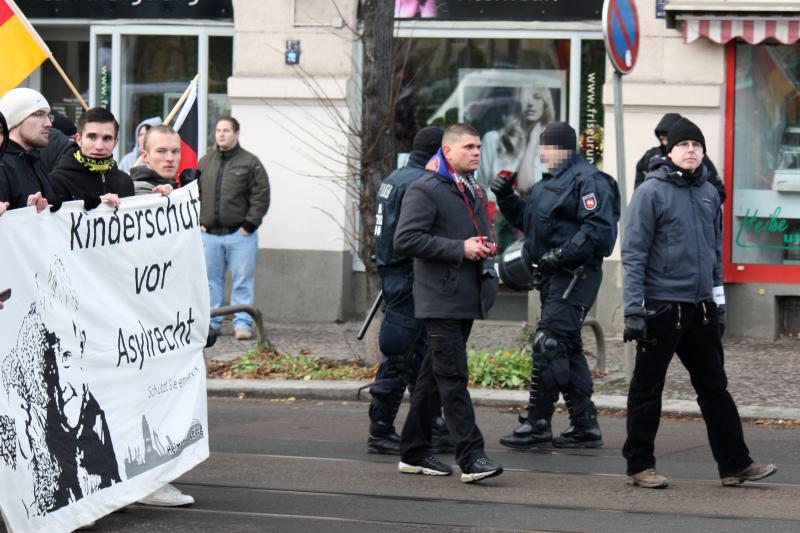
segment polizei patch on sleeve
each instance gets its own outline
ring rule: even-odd
[[[597,206],[597,201],[596,197],[594,193],[590,193],[583,196],[582,201],[585,208],[590,211],[594,210]]]

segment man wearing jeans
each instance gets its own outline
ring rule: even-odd
[[[239,122],[232,117],[222,117],[217,122],[215,134],[216,147],[210,150],[199,162],[200,177],[199,181],[204,250],[209,281],[211,309],[223,306],[225,275],[227,270],[231,270],[232,282],[231,305],[253,305],[255,263],[258,249],[257,229],[267,212],[270,201],[270,190],[267,172],[257,157],[239,146]],[[236,340],[247,340],[253,338],[252,319],[247,313],[236,313],[233,324]],[[222,317],[213,317],[211,327],[217,334],[221,327]]]

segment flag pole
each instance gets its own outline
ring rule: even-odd
[[[198,73],[181,96],[165,119],[163,123],[166,125],[170,125],[180,110],[184,102],[185,102],[189,95],[193,86],[199,81],[199,73]]]
[[[176,116],[189,95],[194,84],[198,82],[200,75],[198,73],[181,96],[165,119],[163,124],[169,126]],[[143,156],[140,154],[139,156],[132,166],[133,167],[139,166],[142,162]]]
[[[51,62],[70,90],[78,100],[85,111],[88,110],[88,106],[70,79],[54,56],[49,48],[30,23],[20,8],[16,4],[14,0],[6,0],[7,5],[10,7],[30,35]]]
[[[82,97],[79,92],[54,56],[53,56],[51,52],[48,56],[48,58],[62,78],[72,93],[77,98],[83,109],[85,112],[89,109],[88,105]]]

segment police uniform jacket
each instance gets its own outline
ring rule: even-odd
[[[624,273],[624,316],[645,315],[644,299],[652,300],[695,303],[711,299],[713,287],[722,285],[722,248],[720,199],[717,190],[708,180],[709,170],[701,165],[694,175],[687,176],[685,172],[666,162],[648,174],[644,183],[636,189],[626,213],[625,230],[621,253]]]
[[[414,258],[414,284],[413,291],[416,318],[461,319],[485,319],[497,295],[497,278],[482,274],[483,261],[473,261],[464,259],[464,240],[477,235],[473,222],[462,195],[453,181],[434,173],[428,172],[411,185],[404,196],[394,243],[396,253]],[[479,199],[472,202],[473,212],[481,235],[492,236],[487,216],[486,204]]]
[[[525,246],[534,264],[549,250],[561,248],[561,256],[565,266],[572,267],[583,265],[600,266],[604,257],[610,255],[615,245],[620,209],[620,198],[615,180],[584,160],[578,153],[555,172],[544,174],[543,179],[535,184],[526,202],[514,193],[498,200],[498,204],[505,218],[517,228],[523,230],[525,237]]]
[[[401,271],[406,270],[410,271],[413,267],[412,258],[398,254],[394,247],[394,240],[404,195],[410,185],[427,173],[423,166],[427,163],[427,158],[420,154],[412,152],[406,165],[402,168],[396,170],[383,180],[378,192],[377,198],[376,221],[374,231],[374,261],[382,272],[388,269]]]

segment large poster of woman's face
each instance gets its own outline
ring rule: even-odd
[[[565,119],[566,108],[565,71],[485,69],[477,70],[461,69],[459,73],[460,81],[460,121],[471,123],[482,135],[481,162],[476,178],[487,189],[494,176],[502,169],[517,173],[517,191],[524,196],[528,194],[536,181],[540,180],[542,170],[538,155],[539,136],[544,128],[551,122]]]

